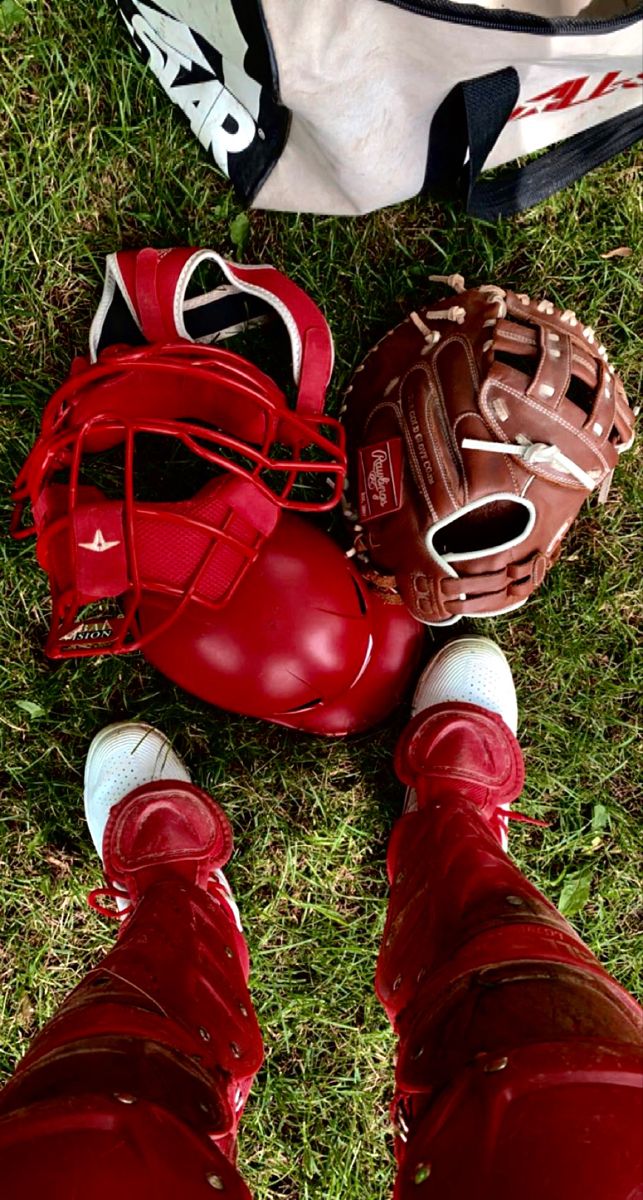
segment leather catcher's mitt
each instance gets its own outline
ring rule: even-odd
[[[344,509],[355,535],[354,550],[366,574],[394,599],[401,599],[418,620],[432,625],[452,624],[464,616],[487,616],[509,611],[523,604],[559,555],[562,540],[586,497],[595,489],[604,501],[619,454],[632,445],[634,418],[621,384],[591,328],[580,323],[573,312],[491,285],[465,291],[462,276],[430,277],[450,284],[459,295],[413,313],[375,346],[353,377],[344,408],[349,450],[349,482]]]

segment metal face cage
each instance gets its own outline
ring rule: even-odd
[[[215,611],[226,605],[284,510],[318,513],[332,509],[340,500],[346,469],[343,425],[329,416],[291,411],[274,381],[239,356],[218,348],[180,342],[163,345],[106,349],[94,365],[80,364],[46,406],[40,435],[16,481],[11,532],[17,539],[36,534],[38,559],[50,578],[53,618],[45,651],[52,657],[82,657],[140,649],[179,619],[192,602]],[[188,500],[142,499],[136,485],[136,458],[145,434],[173,439],[210,477]],[[122,487],[114,498],[93,482],[100,458],[117,447],[122,455]],[[151,596],[166,599],[169,615],[149,629],[141,627],[140,603]],[[31,505],[31,521],[25,518],[26,505]]]

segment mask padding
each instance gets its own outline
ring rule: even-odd
[[[463,514],[438,531],[432,543],[440,555],[453,554],[465,554],[499,548],[509,542],[519,538],[524,533],[529,521],[529,513],[525,505],[506,500],[496,500],[480,506]]]
[[[269,305],[259,299],[243,293],[232,293],[223,299],[219,297],[192,308],[186,308],[184,312],[184,321],[187,332],[193,340],[210,337],[218,329],[223,333],[232,327],[246,324],[259,318],[264,320],[273,315]]]

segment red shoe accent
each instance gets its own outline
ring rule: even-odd
[[[419,808],[446,795],[454,795],[474,802],[491,826],[498,840],[502,840],[502,818],[507,819],[506,807],[521,794],[524,783],[524,766],[522,753],[516,738],[499,715],[485,708],[461,702],[448,702],[422,710],[404,729],[396,747],[394,765],[400,780],[416,790]]]
[[[146,888],[159,879],[175,875],[206,890],[212,873],[226,864],[233,850],[232,832],[227,816],[208,794],[192,784],[168,780],[145,784],[131,792],[112,808],[104,833],[103,848],[105,875],[110,882],[126,889],[134,905]]]

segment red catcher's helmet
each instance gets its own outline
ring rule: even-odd
[[[47,404],[39,437],[15,484],[14,537],[37,534],[37,556],[50,579],[53,612],[46,652],[56,659],[140,650],[152,664],[184,688],[213,704],[312,732],[337,735],[360,731],[383,719],[401,698],[419,657],[422,629],[402,607],[389,606],[367,589],[352,564],[328,536],[297,514],[330,510],[340,499],[346,468],[343,427],[322,411],[332,364],[332,338],[323,316],[304,292],[271,267],[232,265],[209,250],[148,250],[109,255],[102,299],[90,333],[90,357],[74,362],[69,378]],[[293,411],[272,379],[240,356],[207,344],[261,319],[272,308],[283,318],[290,336],[297,401]],[[185,298],[198,266],[216,263],[229,282],[213,291]],[[188,459],[188,495],[176,498],[177,480],[185,481],[176,459]],[[29,500],[34,523],[26,529],[21,514]],[[150,496],[150,458],[158,463]],[[318,499],[321,479],[327,495]]]

